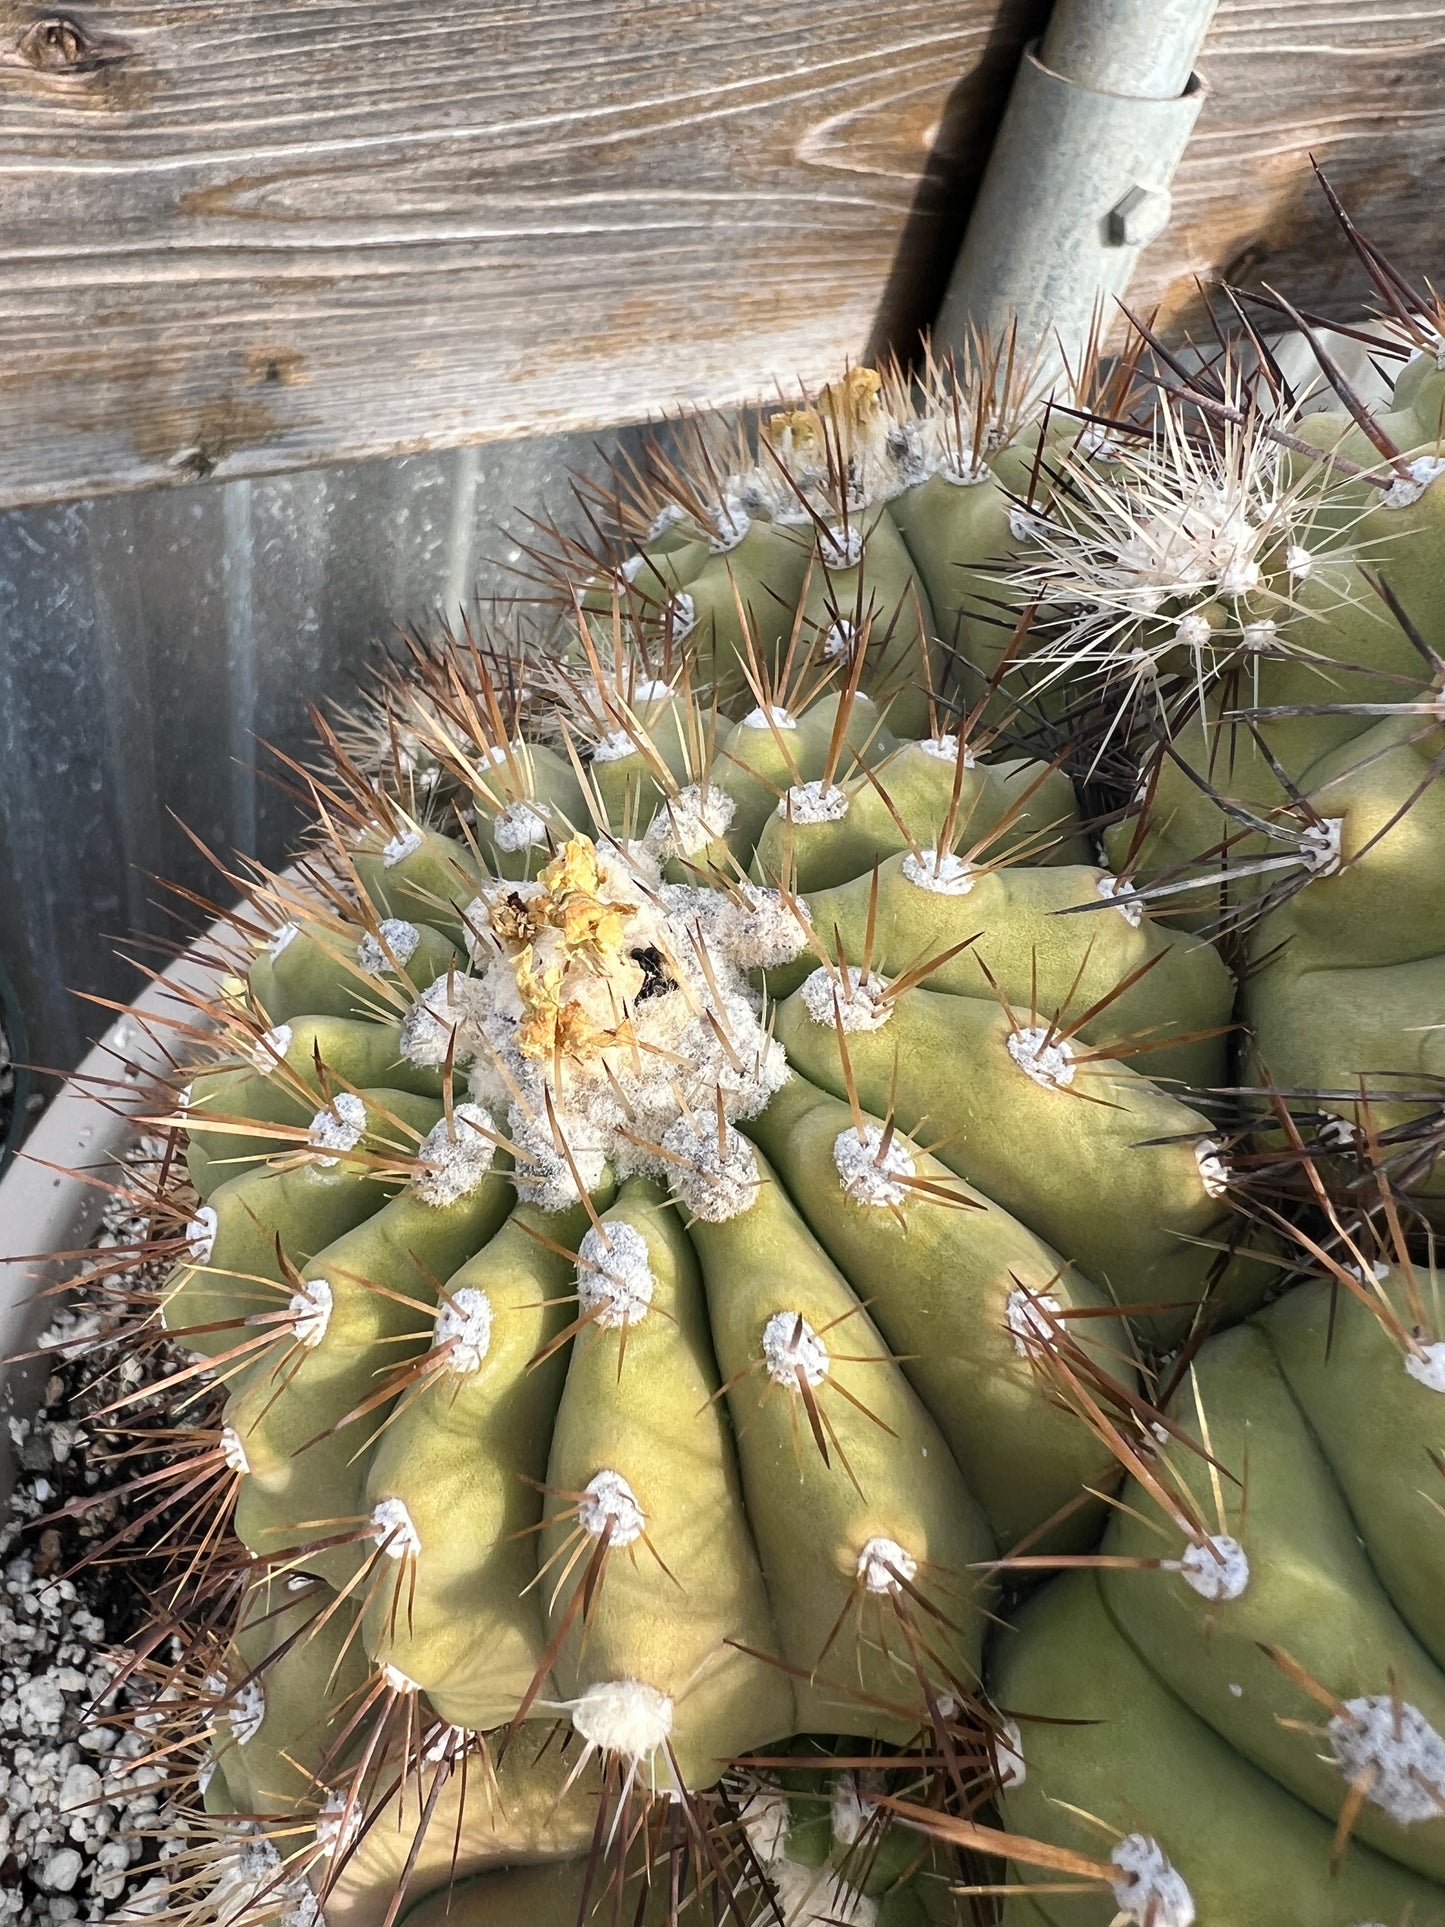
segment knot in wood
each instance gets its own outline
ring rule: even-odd
[[[124,51],[118,45],[95,40],[80,23],[67,15],[53,13],[34,20],[21,32],[15,44],[15,51],[21,63],[38,72],[60,77],[81,77],[124,57]]]

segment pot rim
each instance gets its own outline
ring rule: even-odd
[[[220,973],[218,950],[235,937],[235,922],[225,916],[212,923],[106,1030],[44,1111],[0,1179],[0,1511],[11,1486],[14,1450],[8,1419],[25,1417],[38,1405],[44,1358],[19,1359],[49,1323],[54,1301],[37,1296],[38,1289],[54,1281],[74,1259],[52,1257],[82,1249],[99,1223],[108,1195],[102,1184],[138,1134],[138,1122],[172,1063],[161,1042],[175,1018],[194,1022],[193,996],[215,993]]]

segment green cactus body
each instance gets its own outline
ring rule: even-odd
[[[1261,1927],[1431,1926],[1445,1918],[1440,1889],[1380,1854],[1354,1843],[1334,1876],[1329,1873],[1332,1824],[1233,1749],[1161,1682],[1109,1616],[1093,1574],[1079,1574],[1054,1583],[1025,1607],[996,1657],[993,1683],[1000,1700],[1022,1716],[1022,1769],[1016,1768],[1002,1803],[1010,1827],[1025,1838],[1057,1842],[1108,1868],[1095,1887],[1021,1864],[1014,1875],[1020,1886],[1040,1888],[1036,1899],[1009,1901],[1006,1927],[1046,1920],[1053,1927],[1108,1927],[1115,1920],[1166,1927],[1249,1920]]]
[[[717,727],[682,698],[583,684],[573,715],[628,715],[627,752],[579,758],[570,804],[557,780],[527,862],[484,877],[475,850],[428,828],[355,855],[358,926],[379,949],[403,917],[414,935],[373,1006],[349,1001],[360,945],[341,915],[259,954],[255,1022],[232,1006],[240,1052],[194,1078],[187,1116],[205,1212],[164,1306],[168,1326],[214,1356],[234,1354],[224,1420],[238,1534],[264,1571],[309,1575],[375,1686],[451,1733],[500,1736],[525,1720],[569,1723],[572,1751],[653,1790],[713,1787],[735,1761],[815,1731],[900,1746],[979,1689],[996,1551],[1046,1529],[1051,1546],[1086,1544],[1113,1470],[1108,1452],[1067,1406],[1134,1395],[1133,1345],[1116,1307],[1155,1305],[1160,1328],[1185,1329],[1217,1269],[1248,1299],[1264,1274],[1226,1251],[1224,1171],[1205,1116],[1100,1048],[1136,1031],[1173,1076],[1217,1075],[1231,983],[1211,951],[1122,907],[1105,924],[1066,912],[1111,887],[1086,854],[1067,781],[1041,764],[978,761],[955,739],[903,742],[854,688],[821,697],[782,724]],[[326,1730],[320,1675],[261,1655],[255,1678],[277,1675],[248,1760],[275,1760],[295,1733]],[[486,792],[491,822],[536,801],[544,757],[514,742],[505,760],[477,752],[475,782],[440,744],[457,796]],[[284,1804],[327,1813],[348,1767],[344,1750],[279,1777]],[[876,1862],[856,1890],[861,1922],[924,1920],[914,1885],[873,1893]],[[234,1772],[223,1752],[212,1800],[264,1800],[263,1774]],[[570,820],[584,779],[633,836]],[[573,1876],[495,1872],[505,1882],[567,1896]],[[1152,1219],[1124,1209],[1142,1184],[1154,1195]]]
[[[567,631],[546,661],[455,648],[380,699],[373,741],[339,760],[304,886],[265,880],[248,975],[227,984],[183,1102],[190,1185],[171,1245],[164,1327],[214,1365],[224,1403],[204,1461],[231,1511],[230,1622],[205,1592],[206,1815],[235,1851],[232,1884],[270,1879],[294,1927],[522,1921],[950,1927],[994,1913],[1012,1927],[1445,1927],[1445,1638],[1438,1539],[1445,1347],[1431,1285],[1445,1007],[1439,581],[1444,375],[1428,353],[1406,365],[1380,423],[1402,451],[1388,473],[1349,419],[1201,403],[1130,427],[1127,369],[1098,423],[1044,418],[992,375],[966,409],[857,370],[654,497],[640,483],[614,505],[630,553],[560,572]]]
[[[1114,1832],[1153,1840],[1191,1897],[1187,1920],[1232,1919],[1247,1893],[1252,1921],[1445,1921],[1445,1688],[1434,1467],[1441,1431],[1442,1347],[1429,1336],[1439,1310],[1417,1281],[1382,1266],[1338,1297],[1307,1283],[1204,1347],[1169,1416],[1179,1434],[1154,1455],[1152,1491],[1130,1485],[1104,1539],[1102,1570],[1058,1582],[1022,1613],[994,1663],[993,1692],[1020,1722],[1027,1774],[1004,1795],[1010,1825],[1055,1841],[1065,1809],[1091,1814],[1104,1830],[1068,1820],[1066,1843],[1087,1853]],[[1108,1919],[1107,1903],[1038,1901],[1058,1921]],[[1346,1812],[1350,1847],[1332,1873],[1329,1839]],[[1048,1723],[1097,1719],[1088,1730]]]

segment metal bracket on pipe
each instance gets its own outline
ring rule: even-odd
[[[1170,185],[1205,98],[1205,84],[1192,74],[1183,92],[1168,99],[1104,91],[1049,69],[1036,42],[1025,54],[933,336],[938,347],[959,346],[974,332],[996,339],[1017,319],[1021,349],[1040,354],[1040,373],[1056,379],[1066,365],[1078,369],[1098,310],[1125,291],[1141,249],[1167,225],[1172,209]]]

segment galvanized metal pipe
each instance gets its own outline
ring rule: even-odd
[[[1192,67],[1218,0],[1058,0],[1043,40],[1026,50],[934,333],[939,347],[957,347],[974,331],[996,337],[1016,321],[1025,351],[1038,351],[1042,368],[1052,376],[1079,364],[1097,312],[1125,292],[1141,250],[1166,226],[1172,211],[1170,185],[1205,96]]]
[[[1056,0],[1040,49],[1041,61],[1049,70],[1093,91],[1151,99],[1175,99],[1187,89],[1196,57],[1217,6],[1217,0]]]

